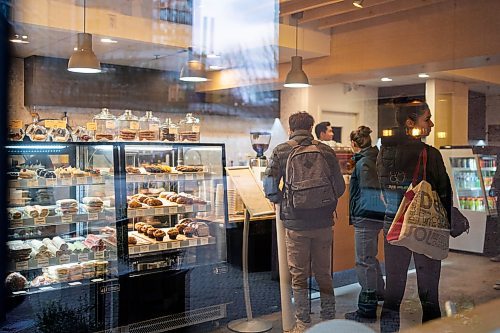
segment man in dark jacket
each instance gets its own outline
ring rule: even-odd
[[[280,204],[281,208],[281,219],[286,230],[285,239],[286,243],[288,264],[292,280],[292,287],[296,310],[295,314],[296,322],[292,332],[304,332],[310,324],[311,320],[309,312],[308,293],[307,287],[312,258],[312,269],[320,289],[321,307],[321,318],[325,320],[333,319],[335,315],[335,299],[333,291],[333,286],[331,264],[331,257],[333,241],[333,233],[332,229],[335,206],[330,206],[314,209],[297,210],[283,209],[283,190],[280,186],[280,181],[285,180],[287,160],[293,149],[292,142],[286,142],[279,145],[274,149],[265,173],[264,188],[266,195],[273,203]],[[313,117],[304,111],[291,115],[289,119],[290,137],[294,144],[305,146],[316,144],[328,164],[329,170],[324,170],[330,177],[337,199],[345,192],[345,185],[335,153],[331,148],[322,143],[313,141],[312,132],[314,121]]]

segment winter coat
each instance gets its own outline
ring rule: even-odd
[[[355,167],[350,179],[350,193],[349,208],[350,216],[349,223],[356,227],[381,228],[385,213],[385,206],[381,197],[381,190],[376,168],[377,155],[379,151],[377,147],[367,147],[354,155],[352,159],[356,162]]]
[[[281,180],[285,181],[287,159],[292,150],[292,146],[286,142],[275,147],[270,158],[268,166],[265,172],[265,176],[263,180],[266,197],[273,203],[282,203],[283,193],[283,189],[279,187]],[[334,209],[328,207],[318,209],[295,211],[291,215],[283,216],[283,209],[281,209],[281,218],[285,228],[293,230],[308,230],[328,227],[333,224],[333,215]],[[328,146],[320,142],[317,147],[323,154],[331,170],[331,180],[338,199],[345,192],[345,184],[335,152]],[[290,135],[290,139],[296,141],[300,145],[308,145],[312,144],[313,137],[310,131],[304,130],[297,130]]]
[[[396,213],[405,193],[412,181],[414,171],[417,164],[420,153],[426,147],[428,151],[427,172],[426,179],[437,193],[449,217],[451,216],[452,198],[452,191],[449,177],[446,171],[441,154],[437,149],[424,143],[420,140],[407,135],[403,133],[398,133],[394,136],[382,138],[382,146],[377,159],[377,170],[380,183],[382,187],[386,208],[384,229],[387,231]],[[421,165],[417,181],[422,180],[423,170]]]

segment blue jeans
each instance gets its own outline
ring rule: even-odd
[[[356,266],[356,270],[358,281],[362,288],[358,301],[358,310],[365,315],[372,317],[376,314],[377,304],[377,297],[383,297],[385,286],[379,262],[376,257],[378,252],[378,238],[381,228],[373,228],[355,227],[355,244]]]

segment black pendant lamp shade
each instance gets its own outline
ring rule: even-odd
[[[292,18],[295,18],[296,22],[296,35],[295,52],[295,56],[291,56],[291,69],[286,78],[284,85],[284,87],[293,88],[304,88],[310,86],[308,78],[306,74],[302,68],[302,57],[297,55],[298,41],[298,19],[302,18],[302,13],[297,13],[292,15]]]

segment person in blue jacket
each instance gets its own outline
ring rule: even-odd
[[[360,126],[359,128],[351,132],[350,139],[354,154],[353,158],[355,165],[350,181],[349,222],[355,229],[355,242],[356,270],[358,281],[362,288],[358,298],[358,310],[346,314],[344,318],[361,322],[375,321],[378,300],[383,300],[385,287],[380,265],[377,258],[378,248],[378,238],[383,226],[383,221],[385,213],[385,206],[383,202],[376,167],[377,156],[379,151],[377,147],[372,145],[370,134],[372,132],[370,128],[365,126]]]

